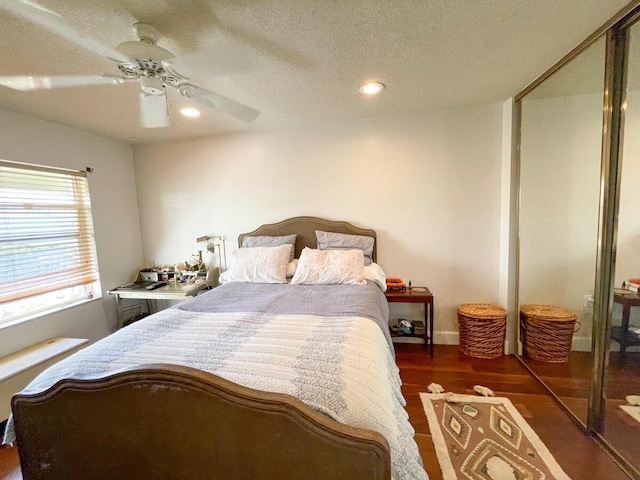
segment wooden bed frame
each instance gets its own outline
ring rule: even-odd
[[[387,480],[391,479],[389,446],[383,436],[375,432],[344,425],[316,411],[289,395],[265,392],[247,388],[200,370],[174,365],[153,364],[124,370],[98,378],[64,379],[40,394],[14,396],[12,406],[23,478],[27,480],[93,479],[153,479],[298,480]],[[263,226],[246,235],[279,235],[297,233],[296,257],[305,245],[315,247],[315,229],[375,237],[375,232],[348,224],[311,217],[297,217],[281,222]]]

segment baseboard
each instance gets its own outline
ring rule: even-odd
[[[574,337],[572,340],[572,351],[576,351],[589,352],[592,350],[592,339],[589,337]]]
[[[434,334],[434,344],[455,345],[459,345],[459,333],[456,331],[451,331],[439,332],[437,330]]]

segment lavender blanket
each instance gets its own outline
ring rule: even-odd
[[[391,352],[394,356],[394,350],[388,327],[389,308],[384,294],[375,283],[368,281],[366,286],[348,285],[302,285],[247,283],[231,282],[179,304],[173,308],[191,312],[232,313],[250,312],[276,314],[294,314],[324,316],[357,316],[371,319],[379,326],[385,336]]]

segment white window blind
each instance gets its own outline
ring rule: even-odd
[[[21,164],[0,160],[0,303],[6,302],[96,281],[98,276],[89,191],[85,172],[80,172]]]

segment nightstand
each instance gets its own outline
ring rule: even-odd
[[[620,344],[620,353],[625,354],[627,346],[636,346],[640,345],[640,335],[629,329],[631,307],[640,307],[640,293],[636,293],[617,289],[614,292],[614,303],[619,303],[622,307],[622,321],[621,326],[617,326],[611,327],[610,337]]]
[[[434,318],[433,295],[427,287],[415,287],[410,290],[400,291],[385,291],[386,300],[390,303],[415,303],[424,304],[425,332],[425,346],[429,347],[430,356],[433,357],[433,338]]]

